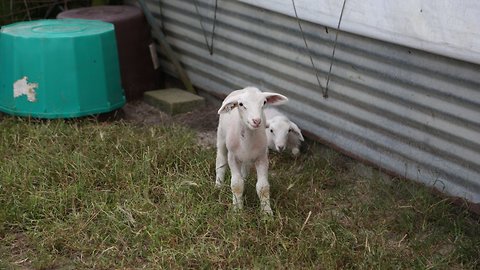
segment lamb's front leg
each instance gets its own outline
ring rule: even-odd
[[[231,152],[228,152],[228,163],[230,168],[231,174],[231,188],[233,196],[233,201],[234,209],[243,209],[243,200],[244,184],[244,180],[241,173],[241,165],[240,163]]]
[[[271,215],[273,214],[270,204],[270,189],[268,179],[268,158],[266,153],[265,155],[258,159],[255,163],[257,174],[257,178],[256,189],[260,202],[261,210],[265,213]]]
[[[294,156],[298,156],[300,153],[300,146],[301,142],[299,138],[295,134],[291,134],[288,138],[287,145],[288,143],[288,147],[292,149],[292,153]]]

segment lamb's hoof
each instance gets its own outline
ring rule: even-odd
[[[267,206],[262,206],[261,210],[263,214],[270,216],[273,216],[273,212],[270,206],[269,205]]]
[[[220,189],[223,185],[222,182],[216,181],[215,183],[215,187],[216,189]]]
[[[239,211],[243,209],[244,205],[243,201],[243,197],[236,197],[234,194],[233,196],[233,207],[234,211]]]
[[[237,213],[242,212],[244,207],[243,208],[243,203],[236,203],[232,204],[232,206],[233,212]]]

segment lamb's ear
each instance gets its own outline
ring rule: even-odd
[[[266,99],[267,103],[267,104],[274,105],[280,105],[286,103],[288,100],[288,98],[280,94],[268,92],[265,92],[263,93]]]
[[[238,104],[239,96],[243,94],[245,91],[245,89],[239,89],[241,90],[236,90],[231,92],[224,100],[222,103],[222,105],[218,111],[218,114],[226,113],[238,106]]]
[[[302,135],[301,131],[296,124],[291,121],[290,122],[290,127],[295,134],[297,135],[300,140],[300,141],[304,141],[303,135]]]
[[[238,96],[234,95],[235,96],[227,96],[227,97],[222,103],[222,105],[218,111],[218,114],[226,113],[238,106]]]

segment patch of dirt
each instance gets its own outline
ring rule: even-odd
[[[11,243],[13,244],[4,247],[9,253],[11,257],[11,261],[16,268],[14,269],[33,269],[31,265],[31,260],[29,257],[29,253],[31,249],[29,242],[28,237],[22,233],[18,233],[14,235],[14,239]]]
[[[119,117],[128,121],[143,125],[166,125],[177,124],[189,127],[197,131],[197,141],[201,146],[208,147],[214,147],[216,140],[216,130],[218,123],[218,116],[217,112],[218,108],[212,104],[208,104],[204,107],[199,108],[191,112],[189,112],[172,116],[140,100],[128,102],[119,112]]]
[[[211,105],[207,105],[206,107],[200,108],[192,112],[177,115],[172,118],[175,122],[183,124],[199,131],[204,131],[202,132],[211,131],[215,131],[218,125],[218,120],[219,116],[217,115],[218,108],[214,107]]]
[[[147,125],[163,124],[166,125],[171,124],[173,121],[171,116],[148,104],[142,101],[132,101],[127,103],[124,107],[119,110],[120,117],[130,122],[133,122],[138,124]]]

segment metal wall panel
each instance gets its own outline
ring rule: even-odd
[[[343,32],[339,35],[329,88],[329,97],[325,99],[319,86],[295,18],[288,17],[235,1],[219,0],[218,6],[213,55],[209,55],[200,21],[210,36],[213,23],[215,0],[182,0],[168,1],[147,1],[150,9],[163,26],[169,42],[177,53],[188,74],[195,85],[219,95],[226,95],[232,90],[254,85],[265,91],[275,91],[290,97],[290,102],[283,107],[286,114],[304,130],[351,155],[377,165],[386,170],[434,187],[448,194],[465,198],[474,203],[480,203],[480,66]],[[324,85],[332,53],[335,30],[303,21],[302,26],[323,86]],[[165,71],[176,76],[173,66],[164,58],[161,65]],[[198,12],[194,5],[198,2]]]

